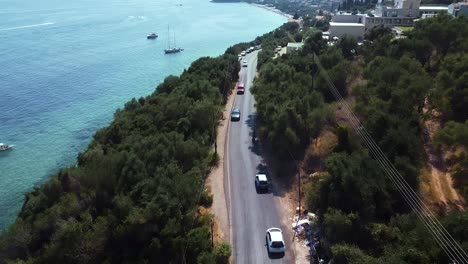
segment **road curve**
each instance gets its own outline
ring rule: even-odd
[[[242,59],[248,61],[248,67],[242,67],[239,80],[245,84],[245,94],[236,96],[233,106],[239,108],[241,112],[241,118],[240,122],[230,121],[228,129],[225,162],[226,181],[227,201],[230,224],[230,236],[233,247],[233,257],[234,263],[244,264],[269,263],[294,263],[294,259],[290,237],[285,234],[285,240],[287,251],[284,256],[269,256],[265,244],[266,229],[273,227],[280,227],[284,233],[289,233],[288,228],[282,225],[279,203],[279,197],[275,196],[274,192],[264,193],[257,193],[254,182],[255,175],[264,163],[261,154],[261,146],[252,143],[252,129],[255,123],[255,115],[254,98],[250,91],[256,73],[257,57],[258,50],[247,55]]]

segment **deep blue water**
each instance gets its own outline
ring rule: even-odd
[[[222,54],[226,48],[236,43],[250,40],[277,27],[285,22],[285,18],[256,7],[241,3],[217,4],[204,0],[133,0],[98,1],[84,0],[67,1],[49,0],[0,0],[0,142],[16,145],[12,151],[0,153],[0,229],[4,229],[13,222],[23,202],[24,194],[45,180],[60,168],[74,164],[77,154],[86,148],[96,130],[110,123],[115,110],[131,98],[149,95],[168,74],[179,74],[200,56],[214,56]],[[177,44],[185,49],[181,54],[164,55],[163,50],[167,45],[167,29],[168,25],[176,35]],[[146,40],[146,34],[152,31],[158,32],[158,40]]]

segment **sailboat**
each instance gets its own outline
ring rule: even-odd
[[[176,47],[175,34],[174,32],[174,45],[175,46],[171,47],[170,41],[169,26],[168,28],[168,48],[164,50],[165,54],[169,54],[176,53],[183,51],[183,49],[179,47]]]

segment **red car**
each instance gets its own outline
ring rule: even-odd
[[[242,82],[238,82],[237,85],[237,94],[244,94],[245,90],[244,85]]]

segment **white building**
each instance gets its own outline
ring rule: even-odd
[[[365,33],[375,26],[382,25],[390,27],[395,26],[412,26],[415,19],[423,14],[427,17],[440,12],[446,11],[447,7],[435,6],[424,6],[420,9],[420,0],[395,0],[394,5],[392,6],[383,6],[380,0],[376,7],[370,15],[364,14],[355,14],[340,12],[332,17],[332,22],[330,22],[330,27],[329,31],[331,37],[342,37],[345,33],[354,36],[358,41],[363,39]]]
[[[394,5],[392,6],[384,6],[381,4],[381,0],[379,0],[379,3],[377,4],[373,14],[377,17],[387,18],[391,17],[394,18],[398,17],[400,18],[407,17],[416,18],[419,14],[420,0],[395,0]]]
[[[448,6],[420,6],[419,9],[419,16],[424,19],[425,18],[429,18],[434,16],[438,14],[439,13],[447,13],[448,11]]]

